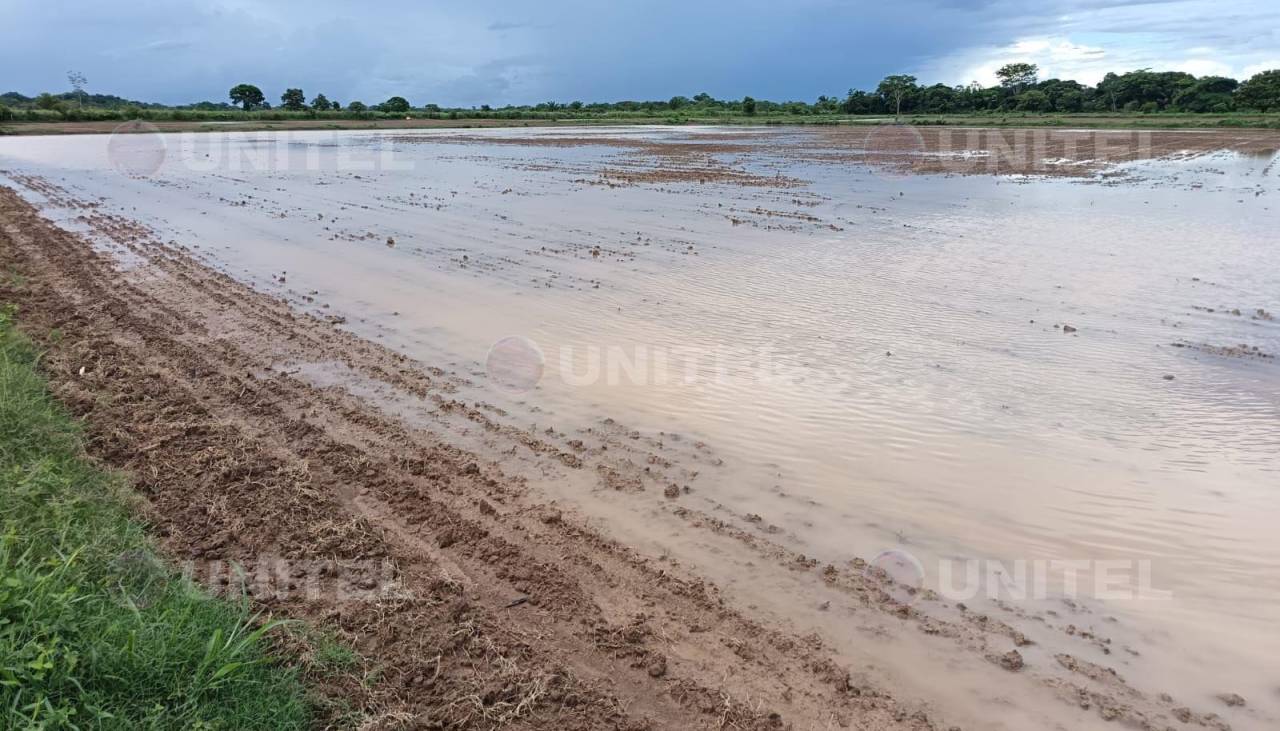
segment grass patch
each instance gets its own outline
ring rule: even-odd
[[[307,726],[309,710],[297,673],[274,663],[267,636],[279,623],[260,622],[246,606],[210,597],[158,559],[141,527],[132,520],[127,487],[85,459],[76,422],[52,399],[37,369],[38,353],[13,327],[13,310],[0,310],[0,728],[205,729],[301,729]],[[332,663],[342,665],[342,653],[330,649]]]

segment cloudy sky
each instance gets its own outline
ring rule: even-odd
[[[55,0],[0,0],[0,91],[32,93],[67,90],[66,71],[83,71],[93,91],[164,103],[223,100],[232,84],[257,83],[273,102],[288,85],[341,100],[374,103],[398,93],[415,104],[470,105],[582,100],[659,99],[705,91],[715,96],[813,100],[820,94],[843,94],[849,87],[871,87],[887,73],[914,73],[924,82],[993,84],[993,69],[1014,59],[1035,62],[1049,75],[1094,83],[1107,72],[1147,67],[1243,77],[1267,68],[1280,68],[1280,3],[1275,0],[644,0],[469,0],[460,3],[425,0],[132,0],[128,3]]]

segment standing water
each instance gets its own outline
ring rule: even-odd
[[[615,424],[679,450],[689,485],[682,502],[826,564],[889,555],[901,581],[918,581],[951,603],[1008,611],[1032,624],[1077,627],[1109,639],[1072,652],[1117,670],[1130,685],[1212,708],[1214,694],[1236,692],[1250,700],[1240,728],[1280,719],[1279,653],[1280,559],[1280,314],[1280,136],[1145,138],[1146,151],[1101,162],[1077,150],[1069,160],[1045,151],[1029,169],[1002,168],[990,150],[940,146],[938,137],[880,144],[867,132],[629,128],[368,133],[229,133],[0,139],[0,177],[70,228],[82,212],[30,184],[45,179],[97,207],[136,219],[220,269],[413,357],[464,375],[461,398],[487,404],[515,426],[585,436]],[[488,455],[599,519],[621,538],[681,556],[760,611],[842,632],[839,618],[818,619],[749,556],[724,556],[655,511],[653,500],[586,480],[539,479],[540,471],[496,453]],[[928,653],[883,662],[886,672],[910,677]],[[342,384],[341,369],[313,363],[303,370],[318,381]]]

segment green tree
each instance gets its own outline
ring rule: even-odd
[[[1206,76],[1197,80],[1191,85],[1176,93],[1172,101],[1173,106],[1183,111],[1198,112],[1207,112],[1212,111],[1222,105],[1228,108],[1233,104],[1232,93],[1239,87],[1239,82],[1231,78],[1215,76]]]
[[[43,92],[33,101],[37,109],[54,110],[60,109],[63,105],[61,101],[57,97],[47,92]]]
[[[1022,62],[1006,64],[995,72],[1002,86],[1010,89],[1016,94],[1020,93],[1025,87],[1035,84],[1038,78],[1039,69],[1036,64]]]
[[[1085,87],[1077,82],[1072,80],[1063,81],[1055,78],[1039,82],[1035,88],[1042,92],[1048,97],[1051,109],[1058,111],[1079,111],[1079,107],[1083,105],[1083,98]],[[1074,105],[1075,109],[1071,109]]]
[[[326,111],[330,109],[330,103],[326,96],[323,93],[319,94],[313,99],[311,104],[312,108],[318,111]]]
[[[1024,111],[1034,111],[1038,112],[1049,111],[1052,109],[1052,104],[1048,95],[1042,91],[1035,89],[1030,89],[1017,96],[1017,109]]]
[[[6,106],[0,103],[0,122],[12,120],[13,115],[12,111]]]
[[[357,101],[352,101],[347,106],[348,111],[359,113],[367,112],[367,106],[363,102]]]
[[[1098,85],[1097,92],[1113,110],[1120,107],[1130,110],[1143,108],[1148,104],[1154,104],[1158,110],[1169,106],[1178,94],[1195,83],[1195,77],[1185,72],[1154,72],[1149,69],[1142,69],[1118,75],[1110,72]]]
[[[78,98],[79,107],[83,109],[85,97],[85,87],[87,84],[87,79],[84,74],[78,71],[68,71],[67,74],[68,81]]]
[[[895,119],[900,117],[903,101],[918,89],[916,84],[917,78],[911,75],[890,75],[882,80],[877,88],[877,92],[886,103],[894,109]]]
[[[920,96],[919,111],[930,113],[947,113],[958,111],[958,90],[940,83],[922,90]]]
[[[742,107],[743,113],[748,116],[754,116],[757,111],[757,103],[755,99],[750,96],[747,96],[743,98]]]
[[[1058,98],[1054,108],[1058,111],[1067,112],[1079,112],[1083,110],[1085,99],[1084,93],[1081,90],[1065,90]]]
[[[241,106],[243,110],[247,112],[262,107],[265,102],[265,98],[262,91],[256,86],[249,84],[240,84],[230,89],[229,96],[232,102]]]
[[[1280,69],[1273,69],[1257,74],[1241,84],[1235,96],[1236,101],[1239,106],[1266,111],[1280,109]]]
[[[411,108],[409,103],[405,98],[398,96],[393,96],[381,104],[380,107],[384,112],[400,114],[408,112]]]
[[[865,91],[850,89],[847,96],[840,105],[840,111],[846,114],[869,114],[878,113],[883,111],[881,98],[870,94]]]
[[[297,88],[289,88],[281,95],[282,108],[292,111],[300,111],[306,108],[306,99],[302,90]]]
[[[669,108],[673,110],[681,109],[689,104],[689,99],[683,96],[676,95],[671,98],[668,103]]]

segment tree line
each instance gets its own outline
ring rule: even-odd
[[[888,76],[872,91],[852,90],[842,99],[823,97],[818,100],[818,106],[848,114],[905,113],[939,114],[973,112],[1153,112],[1223,113],[1250,110],[1266,112],[1280,110],[1280,70],[1263,71],[1243,82],[1220,76],[1197,77],[1186,72],[1143,69],[1122,74],[1108,73],[1097,85],[1091,86],[1072,80],[1040,79],[1038,66],[1030,63],[1011,63],[997,70],[998,86],[988,87],[975,83],[966,86],[918,85],[916,77],[907,75]]]
[[[812,104],[800,101],[776,102],[746,97],[740,100],[719,100],[704,92],[691,97],[675,96],[665,101],[622,101],[610,103],[548,102],[532,105],[501,107],[501,111],[522,110],[541,112],[596,113],[609,111],[664,113],[699,110],[736,112],[750,116],[760,114],[938,114],[1000,112],[1152,112],[1227,113],[1238,111],[1280,111],[1280,69],[1261,72],[1243,82],[1220,76],[1199,77],[1180,71],[1157,72],[1145,69],[1119,74],[1110,72],[1097,85],[1089,86],[1073,80],[1041,79],[1037,64],[1023,62],[1007,64],[997,71],[998,86],[985,87],[976,82],[960,86],[937,84],[922,87],[914,75],[890,75],[871,90],[850,89],[844,97],[822,95]],[[230,99],[246,111],[270,108],[258,87],[242,83],[231,90]],[[347,110],[404,113],[414,109],[403,97],[395,97],[371,108],[357,101],[348,105]],[[302,90],[288,89],[282,97],[282,108],[297,111],[307,108]],[[323,109],[324,94],[312,101],[312,108]],[[418,109],[429,112],[445,111],[430,103]],[[495,112],[486,104],[468,111]],[[332,103],[332,110],[342,109],[337,103]]]
[[[309,100],[301,88],[286,89],[275,107],[258,86],[244,82],[229,89],[228,101],[170,107],[85,92],[83,75],[71,74],[73,91],[57,95],[47,93],[31,98],[12,92],[0,96],[0,122],[16,118],[45,119],[40,113],[53,113],[66,119],[94,118],[93,110],[111,110],[113,115],[131,118],[154,117],[158,110],[169,110],[174,119],[187,113],[216,112],[332,114],[373,117],[412,114],[458,118],[518,118],[645,115],[675,117],[706,115],[925,115],[1005,113],[1150,113],[1169,112],[1225,114],[1240,111],[1280,112],[1280,69],[1263,71],[1244,81],[1218,76],[1197,77],[1185,72],[1142,69],[1125,73],[1108,73],[1097,85],[1086,85],[1073,80],[1042,79],[1035,63],[1009,63],[997,71],[998,85],[920,85],[915,75],[888,75],[873,90],[851,89],[844,95],[822,96],[812,103],[800,101],[777,102],[749,97],[724,101],[704,92],[690,97],[676,95],[667,100],[584,103],[580,101],[499,107],[443,108],[435,104],[413,105],[400,95],[371,106],[357,100],[344,105],[320,93]]]
[[[321,92],[308,103],[304,91],[299,88],[288,88],[281,96],[280,108],[289,111],[340,111],[344,109],[339,101],[329,99]],[[251,84],[243,83],[235,86],[229,91],[229,98],[231,102],[246,112],[272,109],[260,88]],[[399,96],[392,96],[387,100],[371,108],[360,101],[353,101],[347,104],[346,111],[359,113],[370,111],[392,114],[401,114],[409,112],[412,108],[407,100]]]

